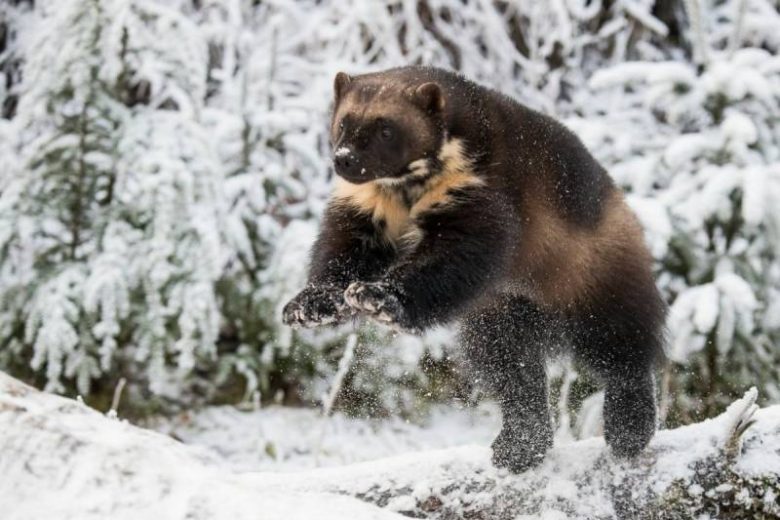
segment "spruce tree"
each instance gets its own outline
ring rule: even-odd
[[[194,370],[198,357],[213,357],[219,321],[214,285],[221,271],[219,173],[210,143],[199,122],[205,88],[205,45],[191,23],[176,11],[149,2],[118,0],[71,0],[43,5],[28,48],[16,125],[22,157],[17,174],[2,193],[2,285],[4,313],[12,322],[6,341],[11,352],[30,357],[31,368],[45,371],[46,388],[63,392],[72,382],[80,393],[89,394],[91,382],[104,376],[114,382],[120,366],[123,374],[147,383],[155,393],[177,393],[187,387],[180,380]]]

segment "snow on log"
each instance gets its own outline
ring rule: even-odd
[[[184,445],[166,436],[135,427],[125,422],[109,418],[76,401],[40,392],[0,373],[0,519],[5,520],[146,520],[259,520],[364,519],[389,520],[403,518],[353,497],[314,490],[271,488],[256,484],[245,476],[230,474],[198,450]]]
[[[390,519],[394,518],[469,519],[540,518],[544,519],[671,518],[777,518],[780,514],[780,405],[757,410],[755,389],[750,391],[719,417],[686,427],[659,432],[646,453],[636,461],[616,461],[609,454],[601,437],[555,447],[540,467],[517,476],[491,467],[488,447],[470,446],[406,455],[348,466],[293,473],[232,473],[200,450],[105,416],[77,402],[40,392],[0,373],[0,510],[4,520],[137,518],[172,519]]]

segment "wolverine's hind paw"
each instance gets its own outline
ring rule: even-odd
[[[505,468],[514,473],[521,473],[542,463],[547,452],[552,445],[552,433],[548,426],[541,424],[530,428],[528,432],[523,433],[515,432],[512,428],[504,427],[492,444],[492,464],[498,468]]]
[[[403,306],[395,292],[389,284],[381,282],[353,282],[344,293],[344,300],[352,309],[368,315],[376,321],[401,330],[406,330]]]

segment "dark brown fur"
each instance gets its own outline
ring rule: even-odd
[[[618,455],[634,455],[648,443],[655,426],[653,367],[662,357],[664,306],[652,279],[651,262],[638,221],[602,167],[565,126],[502,95],[449,72],[431,68],[409,67],[355,77],[338,74],[335,84],[336,98],[331,129],[338,182],[313,254],[309,288],[287,306],[285,320],[306,325],[342,320],[359,313],[402,329],[417,330],[455,319],[461,321],[463,345],[476,375],[496,394],[504,411],[504,428],[494,444],[494,462],[519,471],[537,462],[553,441],[547,405],[544,360],[562,340],[606,383],[605,428],[607,441]]]

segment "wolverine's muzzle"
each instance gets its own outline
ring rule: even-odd
[[[367,172],[365,165],[360,161],[360,157],[350,148],[342,146],[335,151],[333,159],[334,169],[339,176],[350,182],[357,183],[367,182],[371,179]]]

